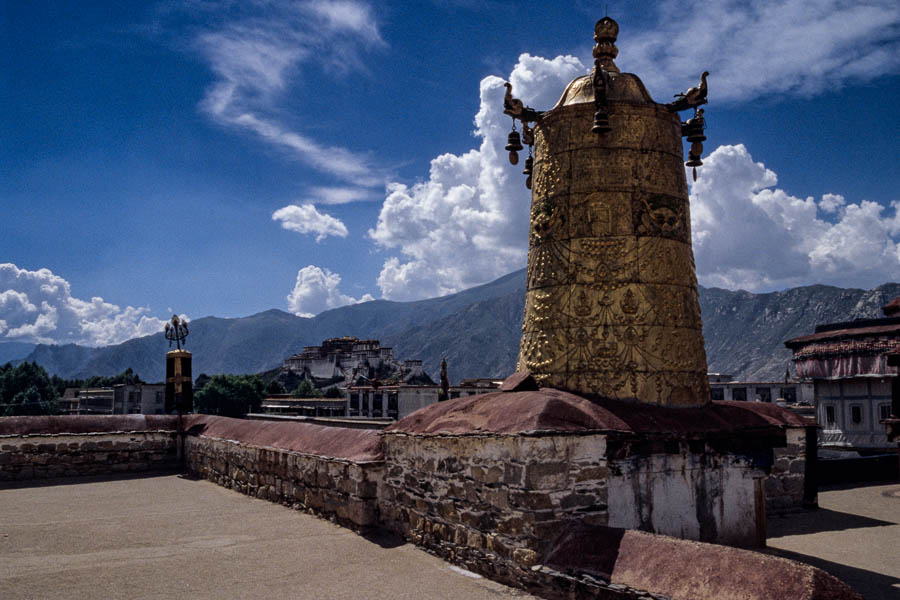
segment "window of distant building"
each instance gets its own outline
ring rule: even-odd
[[[781,396],[786,402],[791,403],[796,403],[797,400],[796,395],[796,388],[792,386],[790,387],[785,387],[781,388]]]
[[[879,416],[880,420],[882,420],[890,418],[891,412],[891,404],[879,404]]]
[[[769,403],[772,401],[771,396],[771,389],[768,387],[756,387],[756,396],[760,401]]]
[[[862,424],[862,406],[854,404],[850,406],[851,414],[851,422],[854,424]]]
[[[398,400],[398,392],[390,392],[388,395],[388,417],[395,419],[397,419],[399,415]]]
[[[372,412],[372,416],[377,417],[381,417],[383,408],[383,397],[382,393],[376,393],[373,395]]]
[[[724,389],[720,387],[710,387],[710,396],[711,400],[719,401],[724,400]]]
[[[832,425],[835,423],[835,407],[831,405],[825,407],[825,419],[827,424]]]
[[[746,388],[742,387],[736,387],[732,389],[732,399],[736,401],[747,401],[747,392]]]

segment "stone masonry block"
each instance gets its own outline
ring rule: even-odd
[[[568,464],[561,462],[547,462],[543,463],[531,463],[527,465],[525,469],[524,486],[527,489],[536,489],[540,490],[553,489],[560,489],[566,487],[568,476]]]
[[[527,510],[531,510],[550,509],[555,507],[550,496],[545,492],[531,491],[511,491],[509,494],[509,501],[511,506]]]
[[[575,471],[574,478],[576,482],[593,481],[604,482],[609,479],[609,468],[605,466],[588,466],[579,468]]]
[[[501,481],[505,470],[499,466],[494,465],[489,467],[471,466],[471,477],[477,481],[488,484],[495,484]]]
[[[601,463],[605,463],[606,447],[606,436],[598,435],[590,435],[586,436],[578,436],[571,439],[570,446],[570,459],[574,462],[594,464]]]
[[[503,482],[507,485],[516,487],[522,484],[524,470],[523,466],[512,463],[506,463],[504,466]]]

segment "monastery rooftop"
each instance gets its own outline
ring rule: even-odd
[[[209,482],[172,475],[47,481],[40,485],[5,484],[0,491],[0,598],[56,598],[169,597],[215,598],[232,597],[470,599],[527,598],[531,596],[461,570],[411,545],[389,537],[364,537],[319,518],[224,489]],[[900,488],[895,484],[821,491],[821,509],[770,520],[769,538],[770,552],[816,565],[841,577],[872,600],[893,599],[900,588],[900,558],[892,548],[900,533],[897,508],[900,503]]]
[[[18,598],[68,599],[145,598],[230,598],[455,599],[491,600],[533,597],[453,566],[413,546],[391,538],[365,538],[325,520],[227,490],[209,482],[169,475],[139,478],[82,480],[0,490],[0,597],[11,600]]]

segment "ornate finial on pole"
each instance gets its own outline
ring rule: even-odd
[[[614,61],[619,49],[615,45],[618,33],[618,25],[615,20],[606,16],[595,24],[595,30],[594,39],[596,44],[593,50],[594,66],[591,79],[594,90],[595,112],[592,132],[598,134],[608,133],[612,129],[610,125],[607,104],[607,97],[611,81],[610,73],[620,73]]]
[[[176,342],[176,346],[179,351],[189,333],[188,326],[188,321],[185,319],[179,319],[178,315],[173,315],[171,321],[165,324],[165,336],[169,341],[169,345],[171,348],[172,341]]]
[[[595,23],[595,30],[594,39],[596,43],[593,50],[593,56],[595,60],[595,66],[601,67],[607,71],[618,73],[620,72],[614,61],[618,53],[618,49],[615,44],[619,30],[617,22],[608,16],[606,16]]]

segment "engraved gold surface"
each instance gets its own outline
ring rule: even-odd
[[[535,158],[524,321],[518,369],[531,371],[541,384],[589,396],[615,398],[671,406],[699,406],[709,401],[705,354],[690,234],[690,217],[678,117],[652,102],[609,102],[610,133],[598,135],[591,132],[593,105],[567,104],[546,113],[535,129]]]

